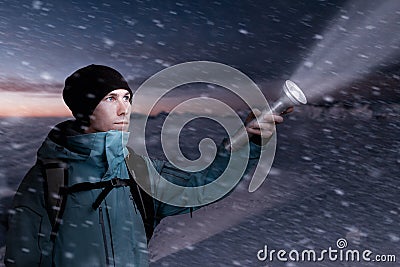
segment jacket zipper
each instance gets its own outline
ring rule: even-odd
[[[102,208],[100,205],[99,210],[99,223],[101,226],[103,240],[105,252],[106,261],[106,265],[109,266],[108,245],[107,247],[107,243],[106,234],[105,228],[103,214]]]
[[[140,189],[138,185],[136,185],[137,187],[137,189],[140,199],[143,209],[144,214],[144,218],[147,219],[146,209],[144,203],[141,192],[140,193]]]

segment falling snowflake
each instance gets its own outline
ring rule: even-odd
[[[336,194],[343,196],[345,194],[343,190],[339,189],[336,189],[334,190]]]
[[[400,241],[400,237],[398,235],[391,233],[388,234],[388,235],[390,239],[391,242],[398,242]]]
[[[74,254],[70,252],[65,252],[65,254],[64,254],[67,259],[71,259],[74,258]]]
[[[103,41],[107,47],[111,47],[115,45],[115,42],[112,40],[106,37],[102,39],[104,40]]]
[[[325,95],[324,97],[323,95],[323,100],[330,103],[334,102],[334,98],[333,97],[329,95]]]
[[[250,34],[249,33],[247,30],[243,29],[239,29],[239,33],[246,35]]]
[[[313,67],[314,63],[310,61],[306,61],[305,63],[304,61],[304,66],[308,67],[309,68]]]
[[[53,77],[47,72],[42,72],[40,75],[41,78],[47,81],[49,81],[53,79]]]
[[[36,0],[32,2],[32,8],[38,10],[40,10],[43,4],[43,2]]]
[[[314,39],[321,40],[323,40],[324,39],[322,35],[316,34],[314,35]]]

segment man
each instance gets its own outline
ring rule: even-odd
[[[195,186],[204,184],[218,177],[229,159],[229,152],[221,146],[218,154],[211,165],[204,171],[192,174],[174,168],[171,164],[157,160],[144,159],[127,150],[126,145],[131,111],[132,91],[120,73],[110,67],[99,65],[90,65],[76,71],[66,79],[63,94],[64,101],[73,113],[75,120],[62,122],[51,131],[37,152],[37,161],[22,181],[13,203],[13,211],[10,215],[6,246],[5,265],[11,266],[148,266],[148,256],[146,234],[149,239],[153,229],[163,217],[190,212],[192,208],[172,206],[152,198],[139,188],[131,176],[139,167],[151,181],[152,173],[147,171],[146,166],[152,162],[160,174],[170,180],[185,185]],[[283,121],[281,116],[271,116],[259,124],[254,122],[246,128],[250,137],[254,135],[267,139],[271,136],[273,123]],[[250,144],[250,165],[254,165],[259,154],[260,147],[254,144]],[[134,167],[130,165],[129,158],[133,159]],[[53,171],[62,169],[62,173]]]

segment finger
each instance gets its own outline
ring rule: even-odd
[[[267,114],[268,115],[264,115],[261,119],[258,120],[261,122],[266,122],[273,123],[271,122],[279,123],[283,122],[283,117],[279,115],[275,115]]]
[[[255,116],[257,116],[261,115],[262,112],[258,109],[256,108],[255,107],[252,111]]]
[[[254,126],[256,127],[252,127],[258,129],[271,131],[275,129],[275,125],[272,123],[258,123],[258,124]]]
[[[275,123],[274,122],[270,122],[260,121],[255,120],[251,122],[245,127],[257,129],[269,129],[269,130],[274,128],[275,127]]]
[[[274,121],[277,125],[278,124],[283,122],[283,117],[278,115],[274,115]]]
[[[257,135],[261,135],[261,130],[257,128],[246,128],[247,132],[253,134]]]
[[[252,134],[261,136],[263,138],[270,138],[272,136],[273,132],[274,131],[267,130],[263,130],[252,128],[247,128],[247,132]]]
[[[273,132],[271,131],[261,131],[261,137],[266,139],[271,137],[273,134]]]
[[[245,121],[245,124],[247,124],[254,120],[256,118],[260,116],[261,114],[262,116],[262,111],[258,110],[260,109],[254,108],[248,115]]]
[[[275,130],[275,125],[271,123],[255,123],[257,124],[250,125],[246,128],[253,130],[264,132],[274,132]]]
[[[265,122],[274,122],[274,115],[270,114],[265,114],[257,119],[260,121]]]

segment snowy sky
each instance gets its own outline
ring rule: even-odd
[[[18,99],[22,100],[23,96],[19,92],[39,92],[61,93],[64,78],[80,67],[93,63],[109,65],[116,68],[130,81],[142,81],[161,69],[179,63],[195,60],[207,60],[221,62],[237,68],[258,82],[289,78],[297,66],[303,62],[317,42],[324,38],[324,30],[332,19],[340,12],[346,12],[346,0],[316,1],[293,1],[289,0],[271,1],[235,1],[227,0],[205,1],[21,1],[0,1],[0,93],[8,92],[7,108],[12,110]],[[19,109],[32,110],[24,98]],[[395,1],[393,9],[400,13],[400,2]],[[4,104],[0,114],[6,113]]]
[[[234,65],[248,71],[262,75],[270,72],[257,68],[264,65],[267,70],[274,60],[284,62],[288,58],[277,57],[277,48],[285,53],[290,54],[290,50],[298,50],[311,44],[313,35],[319,32],[321,28],[320,24],[337,12],[342,1],[316,1],[312,3],[297,1],[137,1],[38,1],[2,1],[0,21],[0,62],[3,75],[23,77],[37,81],[46,80],[64,81],[65,76],[81,66],[93,62],[99,62],[112,65],[121,70],[128,78],[145,77],[169,65],[191,60],[214,60]]]

